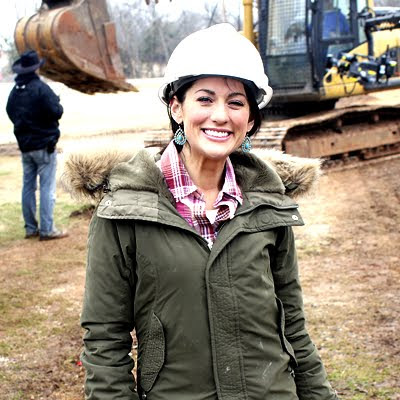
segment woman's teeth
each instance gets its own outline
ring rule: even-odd
[[[208,134],[206,135],[211,136],[219,138],[223,138],[228,136],[230,134],[227,132],[220,131],[208,130],[204,130],[205,134]]]

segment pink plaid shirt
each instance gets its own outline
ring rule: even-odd
[[[176,208],[179,213],[201,236],[208,241],[210,249],[218,234],[218,229],[222,222],[233,218],[239,203],[242,204],[243,198],[240,188],[237,184],[233,167],[229,157],[226,162],[225,178],[222,190],[220,191],[214,204],[214,211],[206,210],[204,196],[197,188],[191,179],[179,155],[173,142],[171,141],[157,164],[162,171],[168,187],[176,202]]]

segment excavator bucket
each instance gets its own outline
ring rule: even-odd
[[[116,39],[115,24],[110,19],[105,0],[73,0],[69,1],[46,0],[42,5],[38,13],[31,16],[20,19],[16,26],[14,35],[17,49],[20,54],[27,50],[35,50],[46,62],[40,69],[41,74],[55,81],[61,82],[69,87],[85,93],[92,94],[98,92],[139,91],[125,80]]]

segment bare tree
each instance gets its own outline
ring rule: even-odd
[[[225,6],[225,1],[217,0],[204,2],[204,10],[196,12],[189,9],[183,10],[179,16],[173,19],[168,15],[162,14],[158,9],[156,2],[151,2],[148,6],[144,0],[132,0],[116,1],[108,0],[109,12],[116,25],[117,33],[117,39],[125,76],[137,78],[154,75],[161,73],[175,47],[184,37],[193,32],[220,22],[230,22],[240,28],[239,8],[234,10]],[[41,0],[15,0],[14,5],[16,20],[20,17],[33,14],[38,10],[41,4]],[[10,61],[14,60],[16,56],[15,45],[11,36],[0,45],[0,51],[10,53]],[[174,7],[173,1],[169,6]]]
[[[115,21],[117,30],[117,39],[124,71],[126,76],[133,77],[141,77],[141,72],[142,68],[140,56],[139,54],[143,39],[143,34],[149,22],[150,17],[148,13],[148,9],[142,0],[129,0],[131,1],[126,1],[122,4],[114,4],[110,9],[110,13],[113,20]]]
[[[220,1],[216,0],[212,3],[204,3],[204,12],[198,12],[185,10],[172,21],[168,15],[161,14],[157,9],[157,5],[151,1],[148,7],[142,0],[127,0],[122,4],[114,3],[111,9],[111,14],[117,25],[117,37],[126,76],[137,78],[156,75],[161,73],[174,49],[179,42],[190,33],[220,22],[229,22],[240,25],[238,21],[238,10],[223,9]]]
[[[11,69],[12,64],[18,57],[18,53],[13,40],[12,38],[3,38],[0,42],[0,54],[4,54],[8,60],[6,65],[4,66],[0,72],[0,74],[3,78],[4,79],[11,79],[13,73]]]

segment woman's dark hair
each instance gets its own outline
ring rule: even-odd
[[[185,99],[186,95],[186,93],[194,83],[195,79],[179,87],[179,89],[174,93],[169,95],[170,100],[175,96],[180,103],[183,103]],[[173,134],[171,138],[172,139],[175,133],[178,129],[180,126],[174,119],[172,116],[171,111],[171,103],[169,103],[167,107],[167,110],[170,121],[170,123]],[[180,145],[174,142],[176,148],[179,154],[182,150],[184,145]],[[163,148],[162,152],[165,150]]]
[[[179,103],[183,103],[185,99],[186,95],[186,93],[194,83],[196,81],[194,80],[193,80],[181,86],[175,93],[170,95],[170,99],[172,99],[175,95]],[[175,133],[179,127],[179,125],[174,119],[172,116],[171,111],[171,104],[169,104],[167,108],[168,115],[170,120],[171,128],[174,135]]]
[[[250,87],[243,82],[244,89],[249,103],[250,111],[250,118],[254,123],[252,129],[248,132],[248,136],[252,136],[259,131],[261,125],[262,119],[262,115],[260,110],[259,110],[255,95],[254,94]],[[170,95],[170,100],[175,95],[180,103],[183,103],[185,99],[186,93],[190,88],[194,84],[195,80],[193,80],[180,86],[178,90],[174,93]],[[171,106],[170,103],[167,107],[167,110],[170,121],[171,128],[174,135],[178,129],[179,125],[172,116],[171,111]],[[175,144],[179,153],[182,150],[183,146],[179,145]]]
[[[254,123],[252,129],[248,132],[248,136],[252,136],[258,132],[261,126],[262,120],[262,114],[259,108],[257,103],[256,98],[252,90],[245,84],[244,83],[244,87],[247,98],[249,102],[250,110],[250,118]]]

